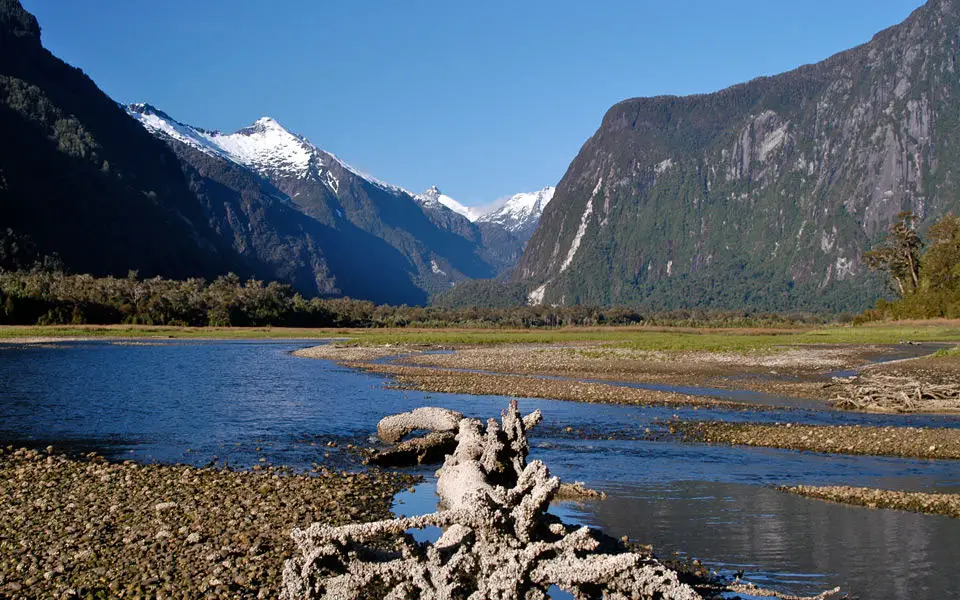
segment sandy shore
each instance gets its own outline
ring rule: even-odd
[[[875,374],[888,374],[918,382],[923,386],[960,381],[960,356],[938,356],[876,364],[869,362],[904,350],[895,346],[871,345],[772,347],[741,352],[673,351],[668,352],[612,347],[596,341],[558,344],[504,344],[493,346],[462,346],[445,353],[424,353],[424,346],[359,346],[329,345],[297,351],[298,356],[333,360],[400,378],[400,386],[429,391],[460,393],[489,393],[491,377],[499,375],[526,375],[511,382],[502,379],[515,396],[540,396],[561,399],[639,404],[682,405],[704,404],[702,399],[659,397],[655,394],[591,393],[593,399],[573,397],[558,386],[532,382],[535,376],[632,383],[704,387],[728,390],[741,390],[836,403],[837,408],[870,410],[872,406],[838,401],[854,394],[864,379]],[[884,412],[960,412],[960,397],[930,404],[898,402],[896,407],[875,406],[872,410]],[[860,370],[865,374],[857,379],[839,380],[832,377],[833,373]],[[363,365],[390,356],[397,357],[386,364]],[[429,369],[447,374],[442,377],[428,374]]]
[[[398,356],[413,350],[401,347],[393,346],[350,346],[334,344],[323,345],[297,350],[291,353],[297,357],[340,361],[338,362],[371,361],[391,356]]]
[[[902,510],[921,513],[946,515],[955,518],[960,518],[960,494],[935,494],[886,490],[844,486],[783,486],[777,488],[781,491],[818,499],[873,508]]]
[[[793,424],[767,424],[712,422],[679,422],[670,426],[687,441],[779,448],[841,454],[890,456],[931,459],[960,459],[960,430],[901,427],[839,426],[817,426]]]
[[[0,597],[7,598],[276,598],[284,559],[293,553],[290,529],[316,522],[335,524],[388,518],[393,494],[415,482],[410,476],[383,473],[294,475],[270,468],[244,472],[176,466],[117,464],[90,457],[80,460],[28,450],[0,450]]]

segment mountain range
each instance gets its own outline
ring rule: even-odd
[[[919,216],[921,230],[945,213],[960,212],[960,0],[931,0],[902,23],[881,32],[866,44],[777,76],[764,77],[710,94],[629,99],[612,106],[556,187],[512,196],[485,212],[463,205],[434,186],[419,195],[361,172],[267,116],[231,134],[184,124],[148,104],[118,105],[78,69],[65,64],[41,46],[39,24],[16,0],[0,0],[0,126],[6,134],[0,153],[0,268],[25,267],[53,256],[70,270],[100,275],[137,270],[141,276],[214,277],[232,270],[241,276],[288,282],[307,295],[348,296],[395,304],[423,304],[438,293],[459,306],[481,296],[496,302],[626,304],[658,310],[690,307],[774,310],[857,310],[884,294],[884,281],[864,268],[863,253],[878,242],[903,209]]]
[[[211,278],[227,272],[290,283],[305,295],[346,296],[394,304],[423,304],[434,294],[465,280],[503,277],[518,261],[526,238],[514,234],[509,223],[487,223],[448,197],[437,203],[430,192],[414,194],[364,174],[267,117],[233,133],[222,133],[182,124],[149,104],[117,105],[78,69],[65,64],[42,47],[38,22],[15,0],[0,0],[0,122],[10,141],[0,151],[0,268],[23,267],[52,254],[69,270],[100,275],[125,275],[133,269],[143,276]],[[470,219],[448,208],[443,202],[469,214]]]
[[[229,239],[240,253],[272,267],[275,277],[292,283],[306,293],[349,296],[381,302],[423,304],[428,294],[444,291],[461,280],[494,278],[511,268],[519,258],[524,243],[504,225],[472,222],[469,210],[434,187],[419,195],[366,175],[266,116],[231,134],[185,125],[146,103],[128,105],[125,110],[149,132],[166,142],[181,160],[193,190],[204,205],[216,230]]]
[[[513,275],[529,289],[531,303],[633,304],[657,308],[701,307],[838,310],[865,308],[883,293],[883,282],[865,270],[862,254],[880,240],[902,209],[919,215],[921,230],[944,213],[960,210],[960,2],[956,0],[931,0],[902,23],[877,34],[869,43],[775,77],[764,77],[711,94],[630,99],[614,105],[570,165]]]

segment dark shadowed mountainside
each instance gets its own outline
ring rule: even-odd
[[[17,240],[16,246],[30,245],[35,255],[57,254],[67,268],[97,274],[125,274],[130,269],[138,269],[142,275],[210,276],[232,270],[245,274],[250,269],[208,225],[201,208],[189,188],[174,154],[135,123],[80,70],[65,64],[42,47],[38,22],[14,0],[0,0],[0,126],[5,141],[0,146],[0,238]],[[22,266],[17,260],[5,260],[7,268]]]

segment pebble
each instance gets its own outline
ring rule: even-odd
[[[29,598],[100,597],[164,598],[175,597],[203,597],[216,587],[216,596],[245,599],[278,597],[283,561],[293,554],[294,544],[289,535],[292,528],[309,526],[315,519],[333,525],[388,518],[393,494],[414,484],[419,478],[395,473],[372,473],[359,477],[327,471],[312,476],[287,474],[285,470],[262,465],[257,472],[191,468],[183,465],[140,465],[132,462],[110,463],[94,455],[81,459],[10,447],[0,454],[0,564],[0,597],[24,598],[22,590],[29,590]]]

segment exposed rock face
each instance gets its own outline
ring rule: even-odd
[[[958,0],[931,0],[901,24],[877,34],[872,42],[777,77],[762,78],[709,95],[631,99],[610,108],[596,134],[587,141],[563,178],[515,272],[516,279],[530,284],[532,303],[644,303],[655,308],[702,306],[737,308],[859,308],[876,299],[881,283],[865,275],[860,255],[882,236],[899,211],[910,209],[928,222],[960,206],[960,153],[956,152],[960,131],[960,75],[957,64],[960,6]]]
[[[556,585],[580,599],[596,598],[623,599],[650,598],[686,600],[701,598],[692,588],[679,582],[676,573],[649,557],[623,551],[610,553],[600,552],[601,543],[590,529],[568,527],[544,512],[561,484],[539,460],[526,464],[528,448],[525,431],[541,419],[538,411],[522,419],[514,401],[500,424],[491,419],[486,426],[474,418],[459,421],[458,446],[439,472],[438,490],[444,510],[419,517],[340,527],[316,525],[292,533],[301,554],[285,563],[282,599],[354,599],[381,590],[390,590],[384,597],[397,600],[414,597],[424,600],[473,599],[545,599],[550,585]],[[420,546],[404,538],[397,552],[378,551],[369,545],[374,540],[429,526],[444,527],[445,531],[436,544]]]

